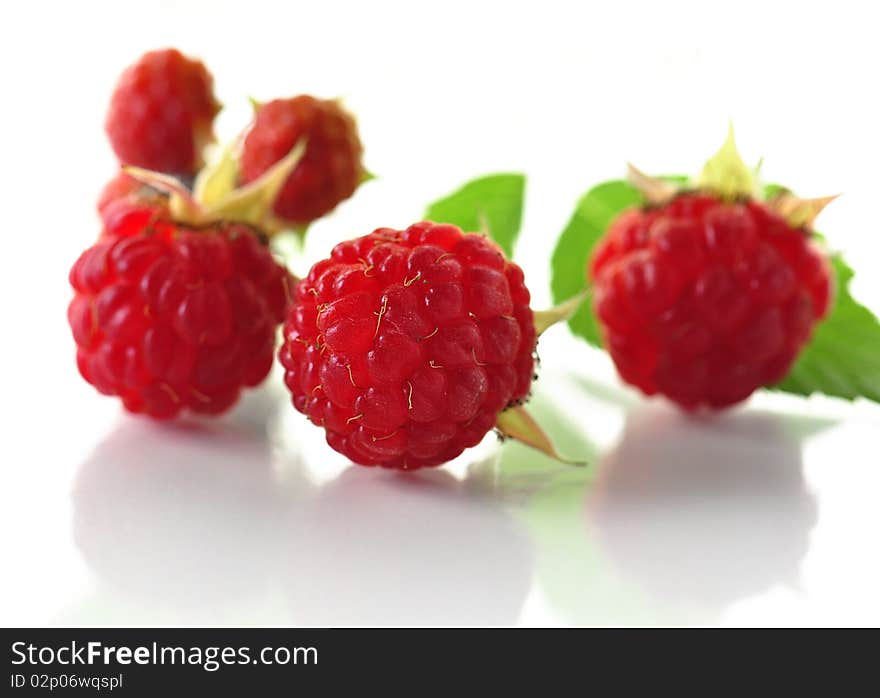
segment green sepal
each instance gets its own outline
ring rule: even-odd
[[[585,290],[551,308],[541,311],[533,311],[536,332],[539,336],[553,325],[559,322],[566,321],[573,316],[588,295],[589,291]]]
[[[717,153],[706,162],[696,182],[698,188],[709,191],[726,200],[733,200],[741,198],[756,196],[757,190],[756,171],[745,164],[737,148],[732,123],[729,128],[727,138]]]
[[[203,206],[215,205],[231,194],[235,188],[239,177],[239,164],[238,155],[239,143],[237,140],[224,147],[219,157],[205,166],[197,175],[193,189],[193,197]]]
[[[523,406],[507,408],[497,417],[496,428],[503,437],[514,439],[534,449],[555,460],[569,465],[584,466],[584,462],[572,460],[561,455],[551,439]]]
[[[299,163],[306,149],[306,139],[300,139],[287,155],[273,165],[259,177],[246,185],[234,190],[222,199],[205,207],[203,214],[208,220],[232,220],[249,223],[260,228],[269,233],[276,232],[279,228],[272,215],[274,203],[282,188],[283,184]]]

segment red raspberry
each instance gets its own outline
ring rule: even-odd
[[[508,260],[496,244],[477,234],[464,234],[455,226],[421,222],[403,231],[381,228],[364,237],[337,245],[330,258],[318,262],[296,287],[294,301],[288,313],[280,357],[295,408],[325,428],[328,444],[358,464],[408,469],[440,465],[480,442],[504,409],[527,398],[533,377],[536,331],[521,268]]]
[[[192,176],[202,165],[202,151],[205,145],[213,141],[213,121],[220,107],[213,93],[213,78],[201,62],[188,58],[174,48],[147,53],[123,72],[113,93],[106,118],[105,127],[113,149],[121,163],[186,177]]]
[[[815,323],[827,313],[832,292],[832,276],[828,262],[803,229],[794,228],[765,205],[752,199],[728,204],[709,194],[683,193],[658,208],[631,209],[618,216],[594,252],[588,271],[595,285],[594,304],[606,345],[622,378],[650,396],[659,392],[688,410],[703,406],[722,408],[746,399],[755,389],[781,381],[811,335]]]
[[[102,393],[119,396],[128,410],[168,419],[185,409],[214,415],[234,405],[243,387],[258,385],[267,375],[272,363],[277,325],[282,321],[291,277],[274,259],[249,226],[241,224],[217,224],[209,229],[193,230],[156,217],[146,228],[129,227],[126,233],[105,233],[97,243],[83,253],[71,269],[70,281],[76,293],[68,309],[68,318],[77,347],[77,363],[82,376]]]
[[[137,199],[144,190],[156,191],[144,184],[121,169],[104,187],[99,196],[97,204],[97,209],[100,215],[111,205],[117,201],[130,198]]]
[[[301,161],[286,181],[274,207],[275,215],[293,226],[304,226],[333,210],[339,203],[352,195],[365,174],[361,160],[363,151],[354,119],[336,100],[322,100],[306,95],[292,98],[275,100],[258,107],[252,124],[245,137],[241,155],[241,176],[244,184],[254,180],[287,154],[302,137],[307,138],[306,150]]]
[[[110,233],[129,234],[140,231],[150,221],[158,217],[167,216],[167,197],[152,187],[141,182],[125,172],[121,171],[107,183],[99,196],[97,208],[102,221],[104,234]]]

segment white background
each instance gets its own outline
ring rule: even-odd
[[[115,164],[102,132],[104,110],[117,73],[146,49],[175,45],[209,63],[225,108],[218,125],[221,136],[231,138],[248,119],[247,95],[262,99],[305,92],[342,97],[359,117],[369,168],[380,176],[312,231],[306,253],[314,261],[336,240],[415,221],[427,203],[478,173],[520,169],[530,176],[524,230],[518,252],[538,308],[548,303],[548,255],[579,195],[596,182],[621,175],[627,159],[649,172],[695,172],[720,143],[731,118],[747,161],[764,157],[764,175],[807,196],[844,193],[822,216],[818,225],[857,268],[856,294],[879,310],[877,168],[880,159],[879,44],[870,3],[650,2],[158,2],[4,3],[0,8],[2,255],[2,440],[0,444],[0,624],[103,624],[872,624],[880,623],[878,536],[880,477],[876,445],[880,408],[871,404],[762,395],[720,418],[697,423],[621,387],[606,358],[556,328],[542,340],[543,375],[537,386],[536,409],[567,450],[591,459],[587,471],[568,471],[508,445],[501,452],[489,442],[445,469],[406,478],[347,466],[287,404],[277,377],[223,421],[162,427],[124,416],[115,400],[99,397],[76,373],[66,316],[68,267],[98,233],[93,201]]]

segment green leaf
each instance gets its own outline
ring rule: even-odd
[[[601,238],[614,218],[625,209],[641,203],[642,198],[638,191],[626,181],[614,180],[599,185],[590,190],[580,199],[573,215],[559,238],[552,257],[552,271],[551,288],[554,303],[560,303],[583,291],[586,285],[586,266],[594,247]],[[594,346],[601,347],[601,338],[591,303],[582,303],[574,315],[568,321],[573,333],[585,339]]]
[[[771,183],[763,186],[763,196],[766,201],[780,194],[790,193],[790,190],[782,185]]]
[[[818,325],[810,342],[801,354],[790,373],[775,389],[801,395],[819,393],[851,400],[861,396],[880,403],[880,323],[870,311],[855,300],[850,293],[849,286],[854,273],[840,255],[834,254],[831,259],[837,282],[837,295],[830,315]]]
[[[452,223],[469,232],[484,232],[500,245],[508,257],[512,257],[514,245],[521,227],[525,184],[525,175],[516,173],[504,173],[485,176],[468,182],[455,192],[429,205],[425,215],[426,219],[441,223]]]

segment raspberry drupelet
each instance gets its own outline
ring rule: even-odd
[[[307,277],[298,283],[285,325],[280,358],[295,408],[324,428],[329,445],[358,464],[400,469],[413,469],[443,464],[479,442],[495,425],[501,411],[528,398],[535,366],[536,328],[521,268],[507,259],[497,245],[481,235],[464,233],[454,225],[419,222],[403,231],[381,228],[366,236],[337,245],[330,257],[315,264]]]
[[[708,192],[681,192],[662,205],[631,209],[619,215],[594,251],[587,271],[594,285],[594,306],[606,345],[622,378],[648,395],[661,394],[687,409],[727,407],[745,399],[758,388],[776,383],[785,377],[819,320],[827,314],[833,291],[832,271],[824,253],[811,241],[809,231],[791,224],[762,201],[746,197],[728,201]]]

